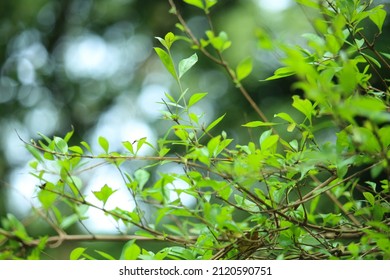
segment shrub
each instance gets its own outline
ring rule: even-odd
[[[156,40],[161,45],[155,48],[156,54],[177,84],[178,96],[166,92],[164,117],[171,124],[165,135],[154,144],[144,137],[134,142],[123,142],[123,151],[111,151],[109,143],[102,135],[98,140],[101,150],[93,151],[88,143],[71,144],[72,130],[63,137],[48,137],[41,134],[41,139],[25,145],[34,157],[30,164],[33,174],[41,183],[37,195],[41,206],[36,210],[57,234],[40,237],[30,236],[25,226],[11,214],[3,219],[0,238],[1,258],[38,258],[49,247],[68,240],[113,241],[125,241],[120,258],[127,259],[390,259],[390,214],[389,187],[390,171],[389,54],[377,49],[376,43],[381,34],[386,15],[383,5],[371,7],[367,2],[339,0],[330,1],[298,0],[299,4],[313,9],[315,33],[304,35],[308,46],[277,45],[283,52],[282,65],[267,81],[282,79],[289,76],[297,77],[292,89],[292,108],[296,113],[277,112],[271,117],[267,117],[245,88],[244,81],[253,71],[253,58],[244,57],[234,68],[223,56],[232,43],[226,32],[214,30],[212,23],[203,38],[196,38],[172,0],[169,0],[171,11],[177,18],[178,34],[170,32]],[[208,97],[206,92],[191,93],[182,79],[199,59],[208,59],[222,67],[257,115],[257,120],[242,122],[258,139],[245,143],[237,143],[223,131],[218,132],[218,124],[224,121],[225,114],[208,123],[192,109],[195,104]],[[105,206],[116,190],[104,184],[98,192],[83,193],[84,183],[77,174],[86,166],[97,165],[103,162],[115,167],[133,199],[133,209],[111,208]],[[69,226],[87,219],[89,208],[98,209],[126,228],[126,233],[118,235],[96,235],[92,233],[73,235],[66,230]],[[71,259],[113,258],[112,252],[78,247],[70,255]],[[201,12],[212,22],[210,9],[217,9],[217,0],[184,0],[195,11]],[[172,54],[172,46],[179,40],[187,43],[193,54],[176,63]],[[182,167],[183,173],[155,173],[155,167],[173,163]],[[164,245],[161,250],[154,251],[144,248],[145,241],[160,241]],[[146,145],[155,153],[144,157],[138,153]],[[133,172],[128,165],[135,161],[145,163]],[[376,27],[375,35],[365,31],[368,21]],[[90,203],[89,196],[95,197],[100,203]],[[270,41],[264,46],[277,44]]]

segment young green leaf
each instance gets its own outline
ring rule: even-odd
[[[164,38],[165,40],[166,45],[168,50],[170,49],[173,43],[176,39],[174,34],[172,32],[168,32],[165,36]]]
[[[81,257],[84,252],[85,252],[86,248],[78,247],[74,249],[73,249],[71,253],[70,254],[70,260],[77,260]]]
[[[188,103],[188,107],[191,107],[192,106],[204,98],[207,94],[208,93],[197,93],[193,94],[190,98]]]
[[[42,189],[38,194],[38,198],[42,205],[45,209],[49,209],[57,199],[57,194],[52,192],[45,189]],[[52,184],[50,183],[46,183],[46,187],[48,184]]]
[[[252,59],[249,57],[247,58],[246,58],[239,63],[236,69],[236,78],[238,82],[239,82],[249,76],[252,71],[253,67]]]
[[[167,52],[160,48],[156,47],[154,49],[163,64],[168,71],[176,80],[178,79],[174,65],[173,61],[171,57]]]
[[[387,14],[385,10],[383,10],[383,5],[380,5],[369,11],[369,17],[372,22],[376,25],[380,32],[382,32],[382,28]]]
[[[114,257],[107,253],[102,251],[96,250],[95,251],[95,252],[103,257],[104,259],[109,260],[116,260]]]
[[[99,144],[103,150],[107,153],[108,153],[109,147],[109,143],[105,137],[101,136],[98,139]]]
[[[111,195],[117,191],[110,188],[106,183],[101,189],[100,191],[93,191],[93,193],[98,200],[103,202],[103,206],[104,206]]]
[[[204,10],[205,8],[204,4],[202,0],[184,0],[185,3],[189,4]]]
[[[79,143],[83,146],[92,154],[92,151],[89,144],[87,142],[83,141],[82,141]]]
[[[290,67],[282,67],[276,70],[275,69],[274,75],[271,76],[264,80],[267,81],[274,80],[282,78],[291,76],[295,74],[295,71]]]
[[[68,148],[69,150],[77,154],[78,154],[82,155],[84,152],[82,148],[78,146],[72,146]]]
[[[135,239],[134,239],[130,241],[123,247],[120,259],[129,260],[136,260],[139,256],[141,252],[141,248],[136,244],[135,243]]]
[[[292,117],[288,114],[283,112],[276,114],[273,116],[278,117],[289,122],[289,124],[287,130],[288,132],[292,132],[295,128],[297,124],[296,123]]]
[[[26,145],[26,149],[30,152],[32,156],[38,160],[38,162],[42,162],[43,160],[40,152],[34,147],[28,144]]]
[[[139,182],[138,183],[138,186],[141,191],[149,179],[150,177],[150,173],[143,169],[139,169],[134,172],[135,181]]]
[[[123,143],[122,141],[122,145],[132,154],[134,154],[134,151],[132,143],[128,141],[124,141]]]
[[[180,78],[198,61],[198,57],[196,53],[194,53],[194,54],[187,58],[180,61],[179,64],[179,78]]]
[[[247,123],[242,125],[242,126],[246,127],[255,128],[253,127],[258,127],[271,126],[278,125],[278,123],[270,122],[256,121],[252,121]]]
[[[214,6],[214,5],[218,3],[218,0],[205,0],[206,6],[206,11],[208,14],[208,9],[209,9]]]
[[[68,146],[66,141],[59,137],[54,137],[54,141],[56,146],[61,153],[67,153],[68,151]]]
[[[225,116],[227,114],[225,114],[215,120],[210,124],[209,124],[205,130],[205,132],[207,132],[211,130],[213,128],[219,123],[220,123]]]
[[[306,116],[310,123],[311,123],[311,118],[314,113],[314,107],[309,99],[302,99],[298,96],[296,95],[294,96],[293,97],[293,102],[292,106],[298,110]]]
[[[368,192],[363,192],[363,195],[370,204],[372,206],[374,206],[375,202],[375,198],[372,193]]]

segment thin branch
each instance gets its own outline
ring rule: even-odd
[[[258,115],[264,122],[268,122],[268,119],[250,95],[247,90],[243,87],[241,83],[236,83],[237,80],[235,73],[229,65],[223,58],[222,53],[216,49],[218,58],[212,55],[201,45],[199,41],[188,26],[186,22],[178,10],[173,0],[168,0],[171,6],[173,12],[176,16],[183,27],[188,36],[194,45],[207,57],[211,60],[224,68],[230,77],[230,79],[237,84],[236,85],[241,93]],[[208,15],[208,19],[210,23],[210,27],[213,28],[209,17]],[[276,132],[272,126],[271,125],[271,129]]]

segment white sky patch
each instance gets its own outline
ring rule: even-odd
[[[97,167],[93,173],[89,173],[89,181],[85,191],[87,195],[87,201],[91,203],[102,207],[103,203],[97,199],[93,193],[95,191],[99,191],[106,185],[115,191],[109,198],[104,206],[105,209],[112,210],[118,207],[119,208],[128,211],[132,211],[135,206],[134,200],[117,170],[112,166],[107,165],[105,166]],[[118,223],[113,218],[108,216],[101,210],[92,207],[88,209],[87,215],[90,217],[84,223],[88,229],[94,232],[115,232],[124,225]]]
[[[163,94],[169,90],[167,88],[157,84],[153,84],[149,85],[146,85],[142,90],[137,100],[138,107],[150,118],[155,119],[160,119],[162,115],[162,110],[167,110],[166,106],[162,103],[162,99],[166,100],[165,94]]]
[[[65,65],[66,69],[71,76],[72,77],[89,77],[97,79],[107,78],[113,75],[118,70],[120,62],[120,49],[108,43],[97,35],[90,34],[88,35],[84,35],[74,41],[70,42],[65,52]]]
[[[260,8],[271,11],[272,12],[279,12],[284,10],[290,7],[293,3],[293,1],[291,0],[255,0],[256,3]]]

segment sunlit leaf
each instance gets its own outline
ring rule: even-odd
[[[103,150],[107,153],[108,153],[109,147],[109,143],[107,139],[105,137],[101,136],[98,139],[99,144]]]
[[[127,244],[123,247],[120,259],[125,260],[137,260],[141,252],[141,251],[140,247],[136,244],[135,245],[135,240],[130,240],[132,241],[127,242]]]
[[[298,96],[296,95],[294,96],[293,97],[293,102],[292,106],[298,110],[305,115],[310,122],[311,122],[312,115],[314,114],[314,108],[310,100],[306,99],[302,99]]]
[[[281,67],[275,71],[273,76],[267,78],[266,81],[268,81],[283,78],[291,76],[295,74],[295,71],[290,67]]]
[[[185,3],[192,5],[201,9],[204,9],[205,8],[204,4],[202,0],[184,0]]]
[[[253,128],[256,127],[273,126],[278,124],[279,123],[270,122],[256,121],[252,121],[247,123],[242,125],[242,126],[247,127]]]
[[[95,250],[95,252],[103,257],[104,259],[109,260],[116,260],[114,257],[107,253],[99,250]]]
[[[238,82],[239,82],[249,76],[252,71],[253,66],[252,64],[252,60],[249,56],[248,58],[246,58],[239,63],[236,69],[236,78]]]
[[[208,93],[197,93],[193,94],[190,98],[188,102],[188,107],[191,107],[192,106],[204,98],[207,94]]]
[[[383,5],[380,5],[374,8],[375,9],[370,10],[369,15],[370,20],[377,26],[380,32],[382,32],[382,28],[387,14],[385,10],[383,10]]]
[[[227,114],[225,114],[215,120],[210,124],[206,127],[205,131],[207,132],[211,130],[213,128],[220,123],[225,116]]]
[[[70,254],[70,260],[76,260],[80,259],[80,258],[83,254],[85,252],[86,248],[80,247],[76,247],[78,248],[73,249],[71,253]]]
[[[192,68],[192,67],[198,60],[197,54],[196,53],[191,56],[187,58],[180,61],[179,64],[179,78],[181,78],[188,70]]]
[[[116,192],[116,190],[114,190],[106,184],[99,190],[101,191],[93,191],[93,193],[98,200],[103,202],[103,205],[105,205],[107,201],[112,194]]]
[[[154,49],[163,64],[170,74],[177,80],[178,77],[177,76],[173,61],[172,60],[171,56],[165,51],[163,49],[156,47]]]

